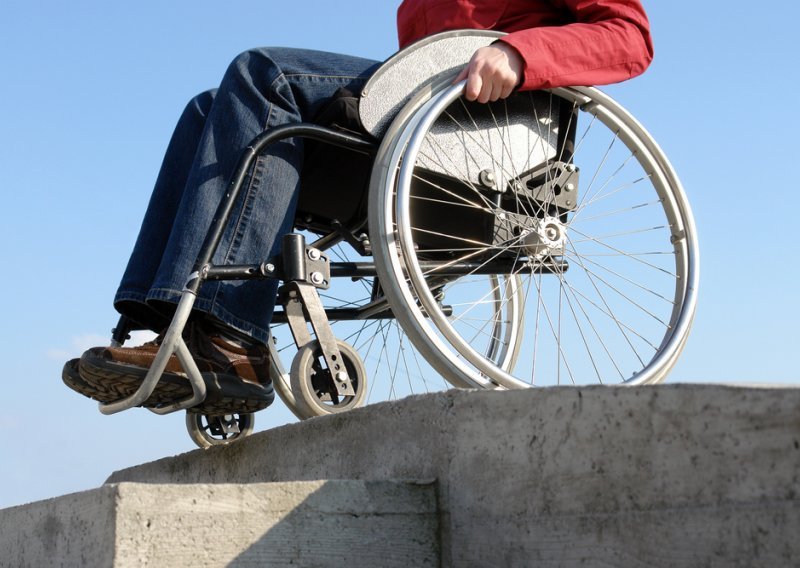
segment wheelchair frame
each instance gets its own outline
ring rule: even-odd
[[[260,134],[244,150],[187,283],[154,362],[137,392],[122,400],[100,404],[101,413],[112,414],[143,404],[155,389],[170,357],[176,354],[192,386],[192,397],[150,410],[159,415],[193,408],[204,401],[207,387],[181,336],[203,282],[211,280],[277,279],[285,282],[278,291],[283,310],[274,312],[273,323],[287,323],[299,352],[292,367],[291,388],[274,346],[270,345],[274,383],[279,395],[300,418],[347,410],[363,403],[366,373],[355,351],[335,337],[329,321],[396,319],[431,366],[456,387],[515,388],[530,386],[509,374],[510,360],[516,360],[519,343],[501,363],[476,352],[449,324],[450,311],[431,292],[430,273],[443,282],[469,275],[556,275],[561,281],[570,265],[557,248],[544,249],[548,254],[535,254],[544,244],[518,246],[516,257],[496,255],[487,260],[436,261],[417,255],[409,206],[414,162],[432,125],[461,94],[464,85],[450,86],[451,78],[444,74],[404,101],[404,106],[387,130],[380,144],[354,134],[310,124],[287,125]],[[349,227],[334,219],[322,237],[308,245],[301,234],[285,235],[281,254],[256,265],[213,265],[211,261],[254,160],[271,144],[292,137],[306,138],[373,157],[367,216]],[[673,312],[653,363],[624,383],[645,384],[662,381],[682,350],[694,315],[699,274],[696,231],[682,187],[666,157],[642,126],[608,97],[592,88],[554,89],[553,95],[596,117],[626,145],[634,144],[636,157],[652,170],[645,175],[653,183],[669,219],[670,240],[679,263]],[[328,288],[332,278],[380,277],[384,295],[362,306],[332,309],[324,307],[317,292]],[[315,407],[313,392],[298,392],[298,360],[321,356],[330,374],[333,406]],[[362,255],[374,253],[373,262],[332,262],[323,250],[338,242],[346,242]],[[559,188],[578,181],[571,154],[564,156],[564,143],[556,164],[561,164]],[[124,316],[113,331],[112,345],[122,345],[133,325]],[[186,417],[191,436],[200,446],[217,443],[198,434],[198,425]],[[547,204],[555,223],[568,214],[563,202]],[[556,186],[556,175],[548,167],[543,175],[549,190]],[[517,295],[516,283],[507,276],[502,294]],[[499,211],[503,191],[497,191],[493,198]],[[251,421],[240,428],[243,435],[253,427]],[[362,232],[369,222],[370,239],[365,239]],[[571,127],[560,125],[562,139]]]

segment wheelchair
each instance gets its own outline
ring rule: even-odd
[[[450,388],[513,389],[555,385],[609,384],[642,385],[664,381],[685,346],[696,308],[699,257],[695,225],[685,193],[669,161],[647,131],[617,103],[597,89],[580,87],[518,93],[492,104],[471,103],[462,98],[463,84],[453,86],[452,79],[476,50],[504,35],[498,32],[456,30],[427,38],[395,54],[371,77],[359,98],[359,113],[365,134],[311,124],[289,125],[260,134],[243,153],[150,371],[136,393],[99,406],[107,415],[142,405],[153,391],[171,355],[176,354],[193,388],[192,397],[150,410],[160,415],[186,409],[189,436],[201,447],[229,443],[253,431],[253,414],[204,414],[197,409],[206,396],[206,385],[181,336],[198,292],[206,280],[274,278],[282,281],[271,331],[272,380],[280,399],[301,419],[349,410],[367,402]],[[210,263],[249,169],[260,152],[276,141],[298,136],[366,165],[366,179],[342,194],[302,186],[294,232],[284,237],[281,255],[248,266],[218,266]],[[123,317],[111,337],[114,345],[122,344],[133,325]],[[288,373],[280,359],[292,356]]]

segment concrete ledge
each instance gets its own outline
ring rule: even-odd
[[[790,564],[800,558],[800,502],[800,389],[740,388],[715,385],[663,385],[634,388],[611,387],[559,388],[509,392],[454,391],[368,407],[347,414],[316,419],[262,433],[233,446],[190,453],[114,473],[109,480],[160,483],[247,483],[259,481],[347,478],[361,479],[438,478],[438,501],[442,534],[442,561],[445,566],[510,566],[622,563],[627,566],[770,566]]]
[[[177,567],[246,565],[263,566],[376,567],[438,566],[439,558],[435,489],[432,483],[339,481],[198,485],[114,484],[91,491],[0,511],[0,566],[164,566]]]
[[[0,510],[0,565],[4,568],[27,566],[112,566],[115,552],[114,535],[116,486],[105,486],[98,489]]]

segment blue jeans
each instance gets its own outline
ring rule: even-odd
[[[166,326],[192,268],[243,149],[260,132],[284,124],[311,121],[322,105],[341,87],[358,94],[378,62],[344,55],[298,49],[262,48],[245,52],[232,61],[218,89],[200,94],[190,101],[180,118],[170,142],[135,245],[114,301],[117,310],[139,324],[158,330]],[[216,264],[245,264],[262,262],[280,251],[281,236],[291,231],[303,159],[303,140],[291,139],[272,144],[255,163],[212,262]],[[277,289],[276,281],[225,281],[204,283],[194,308],[259,341],[266,342]]]

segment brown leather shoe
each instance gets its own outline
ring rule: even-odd
[[[205,402],[191,410],[210,414],[231,412],[248,413],[255,412],[269,406],[275,397],[270,375],[269,352],[267,346],[254,346],[246,349],[233,344],[216,335],[206,333],[197,323],[189,323],[184,333],[184,338],[207,386],[207,396]],[[162,339],[161,335],[155,340],[136,347],[98,347],[87,350],[80,359],[79,370],[82,379],[99,390],[115,392],[117,400],[133,394],[142,383],[159,349]],[[173,355],[168,361],[166,369],[152,394],[143,405],[150,408],[172,403],[192,395],[191,386],[177,356]]]

